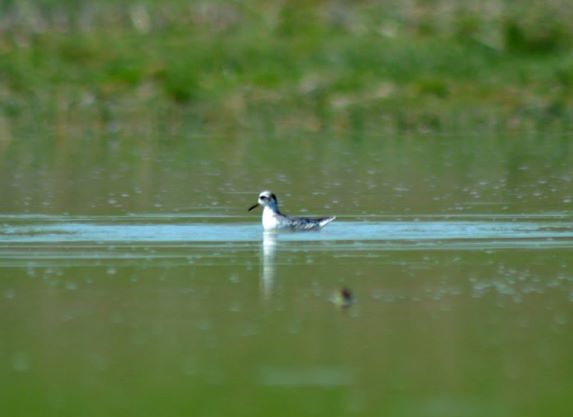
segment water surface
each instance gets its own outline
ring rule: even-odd
[[[459,135],[394,138],[357,138],[304,137],[287,141],[276,138],[167,138],[163,141],[135,142],[133,138],[103,141],[61,142],[29,138],[0,148],[0,372],[0,401],[8,416],[253,416],[561,416],[573,413],[573,363],[570,358],[573,347],[573,184],[571,146],[566,136],[476,137]],[[337,215],[337,220],[318,233],[263,233],[258,214],[245,212],[264,187],[275,191],[287,213]],[[330,301],[341,287],[351,288],[356,303],[342,310]]]

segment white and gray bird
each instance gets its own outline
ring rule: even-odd
[[[319,230],[335,219],[335,216],[329,217],[308,218],[306,217],[293,217],[285,215],[280,212],[277,197],[270,191],[262,191],[258,197],[258,202],[249,208],[250,211],[259,206],[263,206],[262,223],[264,230],[283,230],[304,231]]]

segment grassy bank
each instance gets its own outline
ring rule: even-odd
[[[159,125],[171,130],[183,127],[199,132],[222,133],[257,130],[276,133],[308,131],[331,132],[419,129],[447,129],[453,127],[523,127],[570,126],[573,115],[571,100],[573,89],[573,7],[564,1],[537,5],[533,0],[514,5],[512,1],[492,0],[473,7],[452,0],[369,2],[285,1],[216,2],[154,1],[94,2],[47,0],[32,3],[3,2],[0,23],[0,113],[5,132],[15,125],[51,125],[56,129],[109,130],[128,128],[144,132]]]

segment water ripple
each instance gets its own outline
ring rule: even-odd
[[[3,266],[28,260],[59,259],[91,260],[96,259],[120,260],[131,259],[164,259],[170,262],[176,259],[191,263],[198,258],[226,257],[236,261],[238,253],[253,250],[272,241],[272,245],[281,242],[280,249],[291,251],[331,251],[347,257],[365,251],[415,250],[554,249],[573,249],[573,222],[570,217],[554,215],[508,218],[491,216],[481,219],[449,219],[426,217],[419,219],[392,219],[360,221],[340,219],[319,232],[265,234],[258,222],[245,223],[231,217],[219,218],[192,216],[181,222],[181,216],[170,223],[167,216],[137,216],[135,221],[134,216],[99,216],[75,218],[70,216],[0,216],[0,258]]]
[[[52,218],[45,220],[38,218],[7,222],[0,226],[0,243],[50,243],[91,242],[106,243],[127,242],[132,243],[195,242],[233,242],[260,241],[262,237],[262,229],[258,223],[223,223],[203,222],[173,223],[155,222],[156,217],[138,218],[140,222],[134,224],[131,216],[115,216],[110,218],[102,216],[93,218],[89,221],[76,222],[76,219]],[[569,240],[573,238],[573,222],[569,219],[543,221],[520,218],[511,221],[491,219],[487,221],[479,220],[419,220],[349,221],[339,220],[318,233],[280,233],[280,239],[290,241],[436,241],[458,239],[463,240],[538,239],[564,239]]]

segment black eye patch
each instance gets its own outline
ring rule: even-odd
[[[262,200],[266,200],[267,198],[267,197],[263,195],[264,196],[260,196],[261,201]]]

